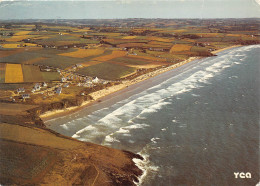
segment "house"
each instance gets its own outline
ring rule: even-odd
[[[79,68],[83,67],[82,64],[76,64],[76,67]]]
[[[64,87],[67,88],[69,87],[69,84],[65,84]]]
[[[30,98],[30,95],[28,94],[24,94],[21,96],[23,100],[24,99]]]
[[[17,91],[17,93],[25,92],[25,89],[23,88],[18,88]]]
[[[42,71],[50,72],[52,69],[50,67],[46,66],[47,67],[41,66],[40,69]]]
[[[33,89],[35,89],[35,91],[39,91],[41,89],[41,85],[38,83],[35,84]]]
[[[61,82],[66,82],[68,80],[64,77],[62,77]]]
[[[62,91],[62,87],[58,87],[56,90],[56,94],[60,94]]]
[[[92,82],[94,83],[98,83],[99,81],[100,80],[96,77]]]
[[[43,82],[42,85],[43,87],[47,87],[47,83]]]

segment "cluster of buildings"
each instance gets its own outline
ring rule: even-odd
[[[61,70],[57,68],[46,66],[40,66],[42,72],[43,71],[48,71],[46,72],[54,71],[58,72],[62,76],[60,82],[56,82],[53,86],[48,88],[49,89],[42,89],[47,87],[49,85],[45,82],[39,83],[35,83],[32,88],[31,90],[27,90],[23,87],[17,89],[17,94],[21,96],[19,97],[24,100],[30,98],[30,94],[29,91],[33,94],[44,94],[45,91],[49,97],[50,96],[57,94],[58,95],[62,94],[63,88],[67,88],[73,84],[76,86],[80,86],[88,88],[93,87],[98,85],[96,84],[106,84],[110,81],[103,80],[96,77],[95,78],[75,73],[76,69],[74,71],[73,68],[81,68],[82,66],[81,64],[77,64],[69,70]],[[84,93],[80,95],[85,95]]]
[[[45,82],[41,83],[36,83],[33,87],[31,91],[33,93],[34,93],[41,90],[42,87],[47,87],[47,83]],[[29,93],[25,93],[25,89],[23,86],[22,88],[18,88],[17,91],[17,93],[20,95],[21,94],[21,97],[23,99],[25,99],[30,98],[30,94]],[[22,95],[21,93],[23,93]]]

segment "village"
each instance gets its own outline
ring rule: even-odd
[[[59,96],[63,91],[65,89],[69,87],[78,87],[91,88],[100,85],[105,85],[112,81],[100,79],[97,77],[91,77],[80,74],[79,74],[75,72],[77,68],[82,68],[82,64],[77,64],[70,69],[64,70],[48,66],[40,66],[41,71],[45,71],[49,72],[51,71],[55,71],[59,73],[61,77],[61,80],[57,82],[49,84],[45,82],[40,83],[35,83],[31,89],[26,89],[23,87],[18,88],[15,92],[14,96],[10,97],[13,103],[14,102],[25,102],[33,96],[31,95],[41,95],[43,99],[47,99],[49,97],[55,96]],[[84,96],[85,94],[84,89],[79,95]]]

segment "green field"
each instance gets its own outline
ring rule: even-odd
[[[43,65],[47,65],[58,68],[65,69],[65,68],[75,64],[85,62],[85,60],[84,59],[76,58],[71,58],[63,56],[57,55],[55,54],[61,53],[74,51],[71,49],[63,51],[65,50],[62,50],[62,51],[54,49],[38,49],[40,50],[28,51],[22,52],[13,54],[13,55],[8,56],[0,58],[0,63],[12,63],[25,64],[29,61],[40,57],[45,58],[33,63],[34,64]]]
[[[24,82],[46,82],[57,81],[61,80],[60,74],[57,72],[42,72],[38,66],[28,65],[22,65],[23,72],[24,78]]]
[[[136,59],[127,57],[119,57],[121,58],[116,58],[110,61],[113,61],[118,62],[123,64],[121,65],[142,65],[149,64],[149,62],[145,60]]]
[[[40,71],[40,69],[38,66],[22,64],[22,68],[23,76],[24,83],[43,82],[46,82],[57,81],[61,80],[61,77],[59,73],[57,72],[46,72]],[[0,63],[0,83],[6,83],[5,82],[5,69],[6,63]],[[15,86],[11,86],[10,89],[15,89],[18,87],[14,85]],[[1,89],[5,89],[3,84],[1,85]],[[21,84],[19,85],[18,83],[18,86],[22,86]]]
[[[42,76],[41,73],[41,72],[38,66],[28,65],[22,65],[23,74],[24,82],[40,82],[44,81]]]
[[[98,77],[104,79],[110,80],[114,80],[119,79],[119,78],[135,71],[135,68],[114,64],[108,62],[104,62],[96,65],[94,65],[80,69],[78,72],[79,73],[94,77]]]
[[[58,81],[62,80],[61,79],[61,77],[59,73],[55,72],[41,72],[42,77],[45,82]]]
[[[191,48],[191,52],[204,52],[208,51],[208,48],[206,47],[202,47],[194,46]]]
[[[40,48],[42,49],[37,50],[18,52],[8,56],[0,58],[0,63],[8,63],[25,64],[30,63],[28,64],[46,65],[59,68],[64,69],[70,66],[74,65],[78,63],[83,63],[88,61],[92,59],[93,58],[105,55],[109,55],[113,52],[111,50],[107,50],[102,54],[94,56],[90,56],[85,58],[76,58],[58,55],[58,54],[63,53],[72,52],[76,50],[77,49],[72,48],[65,50],[61,50],[45,48]],[[38,61],[33,62],[32,64],[30,61],[38,58],[43,58]]]

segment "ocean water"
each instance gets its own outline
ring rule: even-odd
[[[235,185],[256,185],[259,180],[259,91],[260,80],[259,76],[260,62],[259,57],[260,45],[235,48],[221,52],[215,57],[200,59],[151,79],[139,86],[126,90],[124,94],[119,93],[102,102],[71,115],[46,122],[53,130],[83,141],[87,141],[115,148],[127,150],[141,154],[145,159],[144,161],[134,160],[140,168],[144,170],[144,174],[140,178],[140,185],[148,186],[195,185],[212,185],[216,186]],[[234,172],[251,173],[251,178],[235,178]]]

